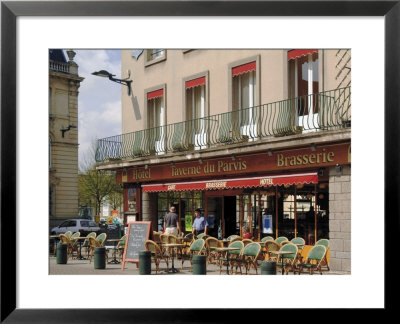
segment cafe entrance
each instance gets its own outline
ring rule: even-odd
[[[220,229],[221,233],[221,237],[227,237],[234,234],[238,234],[238,230],[239,230],[236,226],[237,222],[236,217],[236,196],[221,196],[217,197],[207,197],[207,218],[209,225],[208,234],[214,237],[218,237],[218,230]]]

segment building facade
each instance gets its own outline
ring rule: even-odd
[[[68,62],[66,58],[63,50],[54,49],[49,51],[49,226],[52,227],[59,224],[63,219],[78,218],[78,101],[78,90],[83,78],[78,75],[78,66],[73,60],[75,53],[71,50],[67,51]]]
[[[248,227],[255,238],[266,236],[303,237],[310,246],[322,237],[330,239],[330,267],[334,270],[351,272],[351,209],[351,51],[346,49],[246,50],[182,50],[146,49],[138,56],[138,51],[122,50],[122,71],[130,70],[132,77],[132,93],[122,92],[122,134],[99,140],[96,155],[98,169],[117,169],[117,180],[124,186],[125,222],[133,219],[152,221],[153,230],[161,230],[163,217],[171,204],[177,207],[181,223],[186,232],[190,231],[195,208],[201,208],[209,223],[209,235],[217,236],[219,230],[224,237],[234,234],[241,234],[244,226]]]

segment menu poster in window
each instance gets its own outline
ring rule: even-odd
[[[191,232],[192,230],[192,216],[191,214],[187,214],[186,216],[185,214],[185,231],[187,231]]]
[[[122,270],[124,270],[125,262],[135,262],[137,267],[139,267],[139,252],[145,250],[145,241],[149,239],[149,237],[151,226],[151,221],[138,221],[134,222],[128,223],[128,230],[122,264]]]
[[[128,190],[128,212],[131,212],[136,213],[136,203],[137,199],[136,194],[136,188],[132,187],[131,186]]]

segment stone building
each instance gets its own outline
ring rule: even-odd
[[[122,90],[122,134],[99,140],[97,146],[97,168],[117,170],[117,179],[124,187],[125,204],[124,208],[125,222],[132,220],[147,220],[152,222],[153,230],[161,230],[163,217],[171,205],[176,206],[184,232],[190,232],[195,208],[201,208],[209,223],[209,234],[215,236],[221,231],[224,238],[232,234],[241,234],[244,226],[248,227],[255,238],[260,239],[266,235],[304,238],[307,245],[312,245],[322,237],[330,240],[329,256],[331,270],[351,271],[351,212],[350,207],[351,165],[351,52],[347,49],[233,50],[185,50],[147,49],[143,51],[122,50],[122,74],[129,70],[132,76],[131,93]]]
[[[55,49],[49,50],[49,227],[55,226],[65,219],[78,217],[78,107],[78,91],[80,84],[84,79],[78,75],[78,66],[74,61],[75,52],[71,50],[67,51],[68,62],[66,58],[63,50]]]

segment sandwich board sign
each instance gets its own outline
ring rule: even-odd
[[[128,223],[128,228],[127,237],[124,250],[122,265],[122,270],[124,270],[125,262],[132,262],[136,263],[136,267],[139,268],[139,252],[145,250],[145,241],[149,239],[149,237],[151,226],[151,221],[136,221]]]

